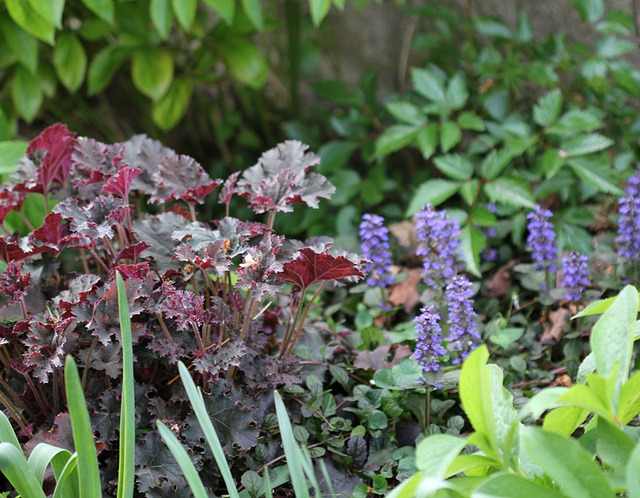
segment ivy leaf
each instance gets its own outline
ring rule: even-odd
[[[158,171],[151,176],[156,186],[149,202],[153,203],[163,203],[173,200],[180,199],[190,204],[194,203],[203,204],[206,196],[222,182],[218,180],[212,180],[195,159],[185,155],[173,155],[163,159],[160,163]]]
[[[320,198],[329,198],[335,192],[335,188],[323,175],[315,173],[307,173],[310,168],[319,164],[320,158],[311,152],[304,153],[309,147],[298,141],[287,141],[264,153],[259,160],[257,164],[246,170],[237,184],[236,189],[239,195],[248,199],[251,207],[257,213],[263,213],[269,211],[292,212],[292,203],[303,203],[313,208],[318,208]]]

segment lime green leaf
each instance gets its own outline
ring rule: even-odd
[[[534,107],[533,112],[533,116],[534,122],[541,126],[545,127],[549,126],[556,121],[560,114],[562,107],[562,95],[560,89],[555,89],[540,98]]]
[[[515,36],[514,37],[516,41],[523,42],[530,42],[533,38],[533,32],[531,23],[528,17],[524,11],[520,11],[518,14]]]
[[[444,479],[449,477],[447,471],[453,462],[467,444],[467,439],[447,434],[437,434],[426,438],[420,442],[416,448],[416,458],[415,463],[417,468],[422,472],[423,476],[438,479]]]
[[[485,179],[492,180],[498,177],[509,164],[514,155],[509,149],[505,149],[499,150],[493,149],[484,159],[480,167],[481,174]]]
[[[40,108],[43,100],[43,94],[38,79],[33,76],[27,69],[22,66],[18,66],[15,71],[11,89],[12,100],[16,110],[20,116],[30,123],[34,119]]]
[[[197,0],[172,0],[173,10],[178,21],[178,22],[184,30],[189,31],[195,19],[197,7]]]
[[[412,68],[411,75],[414,89],[417,93],[431,101],[443,104],[446,104],[445,90],[443,78],[433,71],[426,69]]]
[[[134,48],[115,44],[108,46],[97,54],[90,64],[88,74],[88,95],[95,95],[105,89],[111,81],[115,72],[125,59],[133,52]]]
[[[634,441],[617,425],[599,417],[597,424],[597,440],[596,445],[598,458],[610,467],[617,472],[623,473],[635,446]]]
[[[614,172],[608,164],[608,158],[604,157],[601,162],[597,159],[581,158],[577,158],[569,161],[568,163],[574,172],[579,178],[599,191],[617,195],[624,195],[624,193],[615,180]]]
[[[620,391],[620,394],[618,406],[618,416],[624,426],[627,424],[640,412],[640,372],[637,372],[623,385]]]
[[[3,39],[12,52],[16,57],[31,73],[35,74],[38,66],[38,41],[11,20],[10,16],[0,16],[0,28],[3,34]]]
[[[585,155],[606,149],[615,143],[612,139],[596,133],[592,133],[590,134],[582,135],[568,139],[562,143],[561,149],[565,153],[567,157],[576,157]]]
[[[62,18],[65,2],[65,0],[29,0],[30,4],[37,13],[45,20],[49,23],[55,25],[59,30],[62,26]]]
[[[572,498],[599,498],[614,497],[615,495],[607,478],[600,467],[594,461],[592,456],[588,454],[576,440],[553,433],[549,433],[533,427],[525,427],[523,431],[522,438],[526,452],[533,462],[542,468],[545,474],[549,476],[565,495]]]
[[[557,122],[546,130],[546,134],[565,135],[572,135],[576,133],[593,131],[604,126],[603,122],[598,117],[587,111],[576,109],[572,109],[563,114]]]
[[[446,121],[441,125],[440,134],[440,143],[442,151],[445,152],[449,151],[452,148],[459,143],[462,138],[462,134],[460,129],[457,123],[450,121]]]
[[[386,104],[385,107],[395,118],[404,124],[411,125],[416,125],[418,126],[426,124],[426,119],[424,113],[419,110],[414,104],[406,101],[398,100]]]
[[[17,162],[25,155],[28,142],[24,141],[5,141],[0,143],[0,174],[9,174],[15,172]]]
[[[99,17],[106,21],[110,23],[114,23],[115,10],[113,0],[82,0],[82,3],[89,9]]]
[[[235,13],[235,0],[202,0],[207,4],[216,12],[217,12],[228,25],[232,25]]]
[[[163,130],[168,130],[174,127],[182,118],[186,112],[189,102],[190,102],[193,89],[193,82],[189,79],[185,77],[179,77],[174,80],[166,94],[158,101],[154,103],[152,110],[152,117],[155,123]]]
[[[578,318],[579,317],[592,315],[597,314],[601,314],[608,310],[615,300],[615,297],[611,297],[605,299],[596,301],[589,304],[582,310],[578,313],[573,316],[572,319]]]
[[[525,328],[508,327],[498,331],[489,336],[489,341],[497,345],[506,350],[509,346],[514,343],[521,338],[525,331]]]
[[[264,30],[264,24],[262,11],[260,3],[260,0],[242,0],[242,6],[245,13],[253,25],[259,30]]]
[[[604,13],[604,6],[602,0],[576,0],[574,3],[574,7],[584,22],[594,23],[602,17]]]
[[[410,203],[405,215],[410,216],[416,213],[428,202],[435,206],[440,204],[453,195],[460,189],[461,185],[459,182],[455,182],[438,179],[428,181],[419,186]]]
[[[49,22],[36,12],[27,0],[5,0],[5,4],[12,19],[24,30],[35,37],[51,45],[54,44],[55,24]]]
[[[73,33],[61,33],[58,37],[54,50],[53,57],[53,64],[59,79],[68,90],[73,93],[80,87],[84,79],[87,63],[87,57],[83,46],[78,39]]]
[[[319,26],[322,21],[328,13],[331,6],[331,0],[309,0],[310,7],[312,20],[315,27]]]
[[[482,249],[486,247],[486,241],[484,235],[478,229],[474,228],[468,223],[462,230],[460,236],[462,247],[462,252],[464,260],[467,266],[467,270],[478,277],[481,277],[481,273],[479,268],[480,256]]]
[[[640,472],[638,472],[638,468],[640,468],[640,444],[637,444],[629,459],[626,468],[626,484],[629,498],[640,498]]]
[[[544,486],[542,481],[531,481],[519,475],[500,473],[490,475],[490,477],[473,490],[473,496],[488,498],[513,498],[516,491],[519,496],[530,498],[566,498],[565,495],[556,492],[552,487]]]
[[[434,123],[430,123],[427,127],[420,130],[416,136],[416,143],[422,154],[425,159],[430,158],[434,153],[437,147],[438,139],[438,125]]]
[[[465,111],[458,116],[457,123],[462,129],[476,131],[484,131],[485,127],[484,122],[481,117],[472,111]]]
[[[486,194],[492,202],[497,203],[511,205],[518,207],[535,208],[536,203],[529,186],[520,181],[510,178],[498,178],[492,182],[484,184],[483,189]]]
[[[140,49],[134,56],[132,63],[132,77],[134,84],[139,91],[153,100],[157,101],[165,95],[171,85],[174,74],[174,61],[172,55],[168,50],[161,48]]]
[[[449,80],[445,95],[446,100],[450,108],[454,110],[462,109],[466,103],[469,96],[464,79],[460,74],[456,74]]]
[[[385,156],[402,148],[410,143],[415,139],[421,128],[417,126],[395,125],[384,131],[382,135],[376,140],[374,154],[375,158]]]
[[[237,38],[229,38],[220,42],[222,55],[225,62],[232,76],[248,86],[252,88],[259,88],[263,86],[266,80],[268,68],[267,62],[262,54],[254,44],[245,39]]]
[[[151,19],[158,33],[163,40],[167,39],[170,32],[173,21],[173,12],[171,2],[171,0],[151,0],[149,11]]]
[[[558,403],[566,403],[580,408],[590,413],[595,413],[604,417],[611,418],[610,408],[606,404],[604,400],[608,394],[604,392],[605,387],[596,383],[595,385],[574,384],[565,394],[558,399]]]
[[[448,154],[450,155],[441,156],[434,159],[435,166],[451,179],[464,181],[470,179],[473,173],[473,164],[466,158],[458,154]]]

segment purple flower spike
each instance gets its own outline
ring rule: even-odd
[[[589,285],[588,274],[588,257],[577,252],[576,250],[572,250],[568,255],[562,259],[563,273],[563,278],[561,285],[568,288],[566,299],[574,301],[580,301],[584,288]]]
[[[419,245],[416,254],[423,257],[423,280],[427,285],[436,287],[446,284],[456,273],[460,265],[459,249],[460,245],[460,228],[458,222],[447,217],[445,211],[435,211],[428,202],[415,216],[417,237]]]
[[[414,318],[414,327],[416,334],[416,348],[414,353],[414,357],[418,363],[422,365],[425,372],[434,372],[439,370],[440,366],[440,358],[446,354],[446,350],[442,345],[442,331],[439,323],[441,318],[434,305],[422,307],[420,316]]]
[[[529,221],[528,226],[529,234],[527,238],[527,244],[535,264],[534,268],[537,270],[548,270],[554,273],[557,269],[556,262],[557,253],[557,249],[554,243],[556,235],[554,231],[554,227],[550,219],[553,215],[551,211],[543,208],[538,204],[535,211],[526,215]]]
[[[633,176],[628,179],[626,190],[627,196],[620,199],[618,211],[620,215],[619,222],[618,235],[616,239],[618,246],[618,256],[625,259],[630,263],[635,264],[640,260],[640,172],[636,172]]]
[[[460,352],[460,357],[453,360],[453,363],[459,363],[466,358],[471,351],[476,348],[481,340],[481,336],[477,328],[477,314],[474,310],[472,297],[473,293],[469,279],[462,275],[458,275],[446,286],[444,298],[448,305],[448,314],[449,334],[448,339],[454,351]]]
[[[371,261],[364,267],[368,275],[366,282],[369,286],[376,287],[387,287],[393,283],[394,277],[390,272],[390,268],[393,262],[390,255],[388,230],[384,225],[384,219],[380,216],[369,214],[364,214],[360,226],[360,231],[361,247],[363,252],[363,256]]]

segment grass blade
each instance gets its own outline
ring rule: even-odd
[[[72,357],[68,355],[65,366],[65,387],[73,434],[74,442],[78,458],[79,486],[79,495],[83,497],[101,497],[101,485],[95,444],[88,411],[76,365]]]
[[[302,453],[295,440],[288,414],[279,393],[274,390],[274,395],[277,417],[286,458],[287,464],[289,468],[294,489],[297,498],[306,498],[310,497],[302,466]]]
[[[23,453],[11,443],[3,442],[0,445],[0,470],[20,496],[32,498],[45,498],[45,495],[40,484],[29,467]]]
[[[28,459],[28,464],[31,470],[41,486],[42,485],[46,469],[50,463],[57,481],[67,462],[71,458],[72,453],[65,449],[45,443],[40,443],[33,450]]]
[[[325,480],[326,485],[332,498],[337,498],[334,491],[327,468],[324,462],[324,460],[320,459],[319,462],[323,476]]]
[[[299,447],[303,457],[301,460],[301,464],[306,475],[308,479],[313,487],[316,496],[322,496],[317,478],[314,471],[313,467],[313,463],[309,452],[307,448],[303,446]]]
[[[195,498],[207,498],[207,493],[197,471],[184,447],[170,429],[159,420],[156,420],[157,426],[159,432],[181,469],[189,485],[189,487]]]
[[[206,438],[212,450],[215,459],[226,485],[230,498],[240,498],[228,464],[222,447],[214,427],[207,412],[201,392],[195,385],[191,376],[184,364],[180,361],[179,366],[179,370],[182,381],[194,411]]]
[[[120,273],[116,271],[116,279],[118,295],[118,303],[122,346],[123,350],[123,378],[119,446],[119,465],[117,498],[123,498],[133,496],[135,479],[135,391],[133,373],[133,357],[131,324],[127,297],[124,282]]]

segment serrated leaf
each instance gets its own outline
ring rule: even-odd
[[[384,131],[382,135],[376,140],[374,152],[374,158],[382,157],[394,152],[411,143],[422,129],[418,126],[398,125],[394,125]]]
[[[16,57],[31,73],[35,74],[38,66],[38,41],[15,23],[12,20],[9,16],[0,16],[0,26],[3,36],[4,41]]]
[[[460,237],[463,257],[467,267],[467,270],[476,276],[481,278],[481,272],[479,268],[481,251],[486,247],[486,243],[485,236],[478,229],[474,228],[468,223],[461,231]]]
[[[419,186],[414,195],[406,211],[406,216],[411,216],[416,213],[428,202],[435,206],[440,204],[453,195],[460,189],[462,183],[437,179],[428,181]]]
[[[166,131],[174,127],[182,118],[186,112],[190,101],[193,89],[193,82],[189,79],[185,77],[179,77],[174,80],[169,89],[161,99],[154,103],[152,110],[152,117],[155,123],[162,129]]]
[[[636,97],[640,96],[640,83],[635,76],[635,69],[627,68],[611,68],[611,75],[623,90]]]
[[[11,17],[21,28],[35,37],[51,45],[54,43],[55,28],[55,24],[49,22],[36,12],[27,0],[6,0],[4,2]]]
[[[19,115],[29,123],[33,121],[41,106],[43,99],[43,94],[38,81],[24,66],[18,66],[14,73],[13,81],[11,85],[11,95],[14,106]]]
[[[450,178],[456,180],[464,181],[470,179],[474,170],[473,164],[465,157],[458,154],[450,154],[438,157],[433,160],[437,168]]]
[[[90,64],[88,74],[88,95],[94,95],[100,92],[107,87],[121,63],[134,51],[133,47],[115,44],[108,46],[96,54]]]
[[[508,39],[512,38],[512,34],[508,27],[501,20],[493,18],[477,16],[473,18],[473,24],[476,31],[480,34],[489,37],[500,37]]]
[[[114,23],[115,9],[113,0],[82,0],[82,3],[94,13],[106,21],[110,23]]]
[[[469,206],[473,205],[475,201],[480,188],[480,181],[477,179],[473,179],[466,182],[460,188],[459,192],[461,196]]]
[[[460,129],[457,123],[450,121],[446,121],[441,125],[440,132],[440,145],[443,152],[447,152],[458,144],[462,138],[462,134]]]
[[[235,13],[235,0],[202,0],[207,4],[216,12],[217,12],[228,25],[232,25]]]
[[[484,122],[481,117],[472,111],[466,111],[461,113],[457,119],[457,123],[462,129],[476,131],[484,131],[485,127]]]
[[[601,57],[610,59],[619,57],[636,49],[636,44],[629,40],[622,39],[614,36],[610,36],[599,40],[596,44],[596,54]]]
[[[516,206],[517,207],[535,208],[536,203],[532,193],[523,183],[509,178],[497,178],[495,181],[484,184],[483,189],[491,201],[491,202]]]
[[[574,0],[574,6],[576,10],[580,16],[583,22],[595,23],[597,21],[603,16],[604,12],[604,6],[602,0]]]
[[[623,195],[624,193],[615,180],[614,171],[606,164],[601,164],[598,162],[590,161],[585,158],[578,158],[568,162],[573,171],[579,178],[599,191],[609,193],[616,195]]]
[[[395,118],[404,124],[419,126],[426,124],[426,118],[423,112],[422,112],[413,104],[406,101],[398,100],[386,104],[385,107]]]
[[[493,180],[499,176],[509,164],[514,155],[510,149],[500,149],[502,150],[493,149],[484,159],[480,167],[481,175],[488,180]]]
[[[314,26],[319,26],[322,21],[328,13],[331,6],[331,0],[309,0],[310,7],[312,20]]]
[[[446,104],[445,91],[444,82],[441,77],[431,70],[427,69],[412,68],[411,73],[413,87],[416,92],[430,101],[442,104]]]
[[[435,153],[438,142],[438,124],[432,123],[421,129],[415,137],[416,143],[423,157],[426,159],[430,158]]]
[[[197,8],[197,0],[172,0],[173,10],[179,24],[185,31],[189,31],[194,22]]]
[[[160,48],[151,48],[149,49],[141,49],[135,53],[132,62],[132,80],[137,89],[155,102],[162,98],[167,92],[171,85],[174,74],[174,61],[172,55],[168,50]]]
[[[163,40],[167,39],[170,32],[173,21],[173,12],[171,2],[171,0],[151,0],[149,8],[149,13],[152,21],[158,33]]]
[[[564,140],[560,149],[569,157],[577,157],[593,153],[608,148],[615,143],[612,139],[596,133],[592,133],[590,134],[582,135]]]
[[[72,33],[61,33],[57,39],[53,54],[53,64],[59,78],[62,83],[70,92],[74,93],[81,85],[84,79],[87,65],[87,57],[83,46],[77,37]]]
[[[232,76],[248,86],[252,88],[259,88],[263,86],[267,78],[268,66],[266,59],[254,44],[245,39],[239,38],[229,38],[220,42],[222,56]]]
[[[546,134],[568,135],[572,135],[578,132],[587,132],[595,130],[604,126],[603,122],[596,116],[590,112],[578,109],[572,109],[561,116],[557,122],[546,130]]]
[[[562,94],[560,89],[555,89],[540,98],[534,107],[533,112],[534,121],[539,125],[543,127],[549,126],[556,121],[560,114],[562,107]]]
[[[449,80],[446,90],[445,97],[450,108],[456,110],[461,109],[467,102],[469,95],[464,79],[461,74],[458,73]]]

